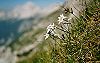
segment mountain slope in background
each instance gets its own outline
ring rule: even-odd
[[[59,16],[60,10],[60,6],[58,5],[54,5],[56,4],[53,5],[46,8],[42,8],[43,11],[38,10],[40,11],[39,12],[33,16],[33,14],[29,14],[27,15],[29,16],[22,15],[23,13],[21,15],[20,11],[24,10],[22,9],[24,7],[22,5],[22,8],[21,7],[17,7],[17,11],[15,12],[14,10],[13,14],[12,13],[9,17],[9,13],[11,12],[9,12],[5,15],[0,15],[2,16],[6,16],[5,18],[1,19],[1,21],[0,22],[5,24],[6,25],[5,29],[4,26],[5,25],[1,25],[4,29],[1,30],[6,32],[5,33],[7,32],[8,36],[9,37],[10,37],[9,35],[10,31],[12,34],[10,39],[8,43],[7,41],[5,45],[5,42],[4,40],[6,39],[2,39],[2,43],[3,41],[4,43],[0,44],[2,45],[3,44],[6,46],[2,46],[5,48],[1,49],[0,50],[1,50],[0,53],[4,55],[6,57],[1,56],[0,59],[1,59],[0,62],[1,62],[5,61],[4,62],[9,60],[10,61],[12,59],[14,59],[15,63],[16,61],[19,61],[23,59],[28,58],[29,54],[32,55],[36,54],[36,52],[37,52],[41,49],[40,47],[42,43],[43,45],[44,39],[44,33],[47,25],[48,25],[52,22],[58,19],[56,18]],[[27,11],[28,8],[24,9],[28,14],[28,9]],[[26,4],[30,7],[32,6],[28,4],[30,3]],[[9,55],[5,53],[9,53],[10,55],[11,56],[6,56]],[[5,62],[8,63],[14,63],[14,62]],[[15,15],[14,12],[18,14]],[[48,12],[49,7],[50,9]],[[14,13],[15,16],[13,16]],[[19,13],[20,15],[20,16],[18,15]],[[9,32],[7,30],[8,28]],[[1,32],[2,34],[4,33],[2,32]],[[20,8],[21,8],[21,10],[19,9]],[[7,22],[7,25],[6,24]],[[9,58],[10,57],[12,58]],[[6,59],[7,58],[9,59]]]
[[[39,6],[34,5],[34,3],[33,3],[29,1],[30,2],[24,3],[26,4],[19,5],[9,11],[0,11],[0,25],[1,23],[0,28],[0,35],[1,33],[0,38],[0,45],[5,45],[7,42],[7,45],[13,41],[14,43],[14,40],[18,38],[19,36],[25,32],[30,30],[30,29],[34,28],[34,27],[38,21],[39,21],[47,16],[52,13],[59,9],[59,5],[57,4],[51,5],[47,7],[43,8],[37,7]]]

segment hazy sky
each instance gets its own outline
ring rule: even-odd
[[[42,7],[47,6],[54,3],[61,3],[65,1],[63,0],[0,0],[0,9],[9,9],[14,7],[14,6],[26,3],[28,1],[32,1],[34,4]]]

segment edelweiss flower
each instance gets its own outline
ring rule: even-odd
[[[55,23],[51,24],[46,28],[49,29],[54,29],[55,27],[54,28],[54,24]]]
[[[55,35],[54,31],[49,31],[49,33],[47,33],[43,36],[45,36],[45,40],[51,35],[55,36],[56,34]]]
[[[62,16],[61,14],[59,18],[58,16],[59,21],[58,19],[59,23],[57,24],[59,24],[63,22],[65,18],[68,18],[66,17],[62,14]]]
[[[52,33],[50,32],[54,31],[55,27],[54,23],[52,24],[50,24],[47,28],[47,33]]]
[[[46,33],[44,36],[45,36],[45,41],[49,36],[50,35]]]
[[[45,37],[46,40],[49,36],[50,35],[54,35],[55,34],[54,31],[55,27],[54,24],[55,23],[51,24],[47,27],[47,33],[44,35]]]

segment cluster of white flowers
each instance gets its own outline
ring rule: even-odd
[[[51,24],[47,27],[47,31],[45,35],[44,34],[45,38],[46,40],[49,36],[50,35],[54,35],[55,33],[54,34],[55,27],[54,23],[52,24]]]
[[[54,23],[52,24],[51,24],[47,27],[47,31],[45,35],[44,34],[46,40],[50,35],[56,36],[57,35],[58,36],[60,34],[55,34],[55,32],[54,32],[56,27],[55,27]],[[65,17],[62,13],[58,18],[58,24],[60,24],[64,22],[65,20],[63,20],[69,17]],[[68,19],[67,20],[68,21],[72,19],[70,18]]]

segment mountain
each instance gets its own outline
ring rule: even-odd
[[[16,56],[20,59],[18,61],[22,60],[26,58],[28,58],[29,55],[33,55],[34,54],[35,56],[36,52],[37,52],[42,49],[40,47],[40,46],[43,47],[47,47],[42,45],[47,45],[45,44],[44,35],[45,31],[47,26],[48,25],[52,22],[57,21],[57,17],[61,14],[60,9],[59,7],[59,9],[55,11],[47,16],[43,18],[38,19],[38,20],[37,24],[34,25],[31,30],[28,31],[22,34],[22,35],[9,45],[10,49],[11,47],[13,51],[16,52]]]
[[[14,26],[14,30],[16,26],[17,29],[17,26],[21,28],[22,29],[20,29],[18,28],[15,33],[17,32],[18,33],[18,29],[20,30],[26,28],[28,27],[24,27],[29,25],[26,25],[24,26],[20,24],[27,23],[29,23],[29,21],[30,20],[30,21],[32,24],[32,25],[31,29],[27,30],[20,34],[21,35],[17,34],[15,35],[20,35],[11,42],[5,46],[1,47],[0,48],[0,54],[2,54],[2,56],[0,56],[0,62],[5,63],[15,63],[23,60],[27,58],[29,58],[30,55],[35,55],[40,49],[41,51],[41,47],[44,47],[43,44],[45,45],[44,40],[45,42],[44,37],[44,35],[47,24],[48,26],[52,21],[53,23],[52,19],[56,20],[58,19],[56,19],[59,15],[60,10],[59,9],[57,10],[50,14],[44,17],[40,18],[35,21],[33,20],[35,19],[30,18],[32,19],[27,19],[28,20],[24,19],[26,20],[22,19],[20,22],[19,20],[15,22],[11,22],[13,21],[9,22],[8,20],[9,23],[13,23],[10,25],[11,24],[8,24],[8,27],[7,29],[11,29],[12,31],[12,26],[13,24]],[[7,23],[7,21],[2,21],[0,22],[4,22]],[[11,28],[9,28],[9,26],[11,26]],[[8,34],[8,31],[4,31],[7,32]],[[18,24],[15,23],[19,22],[18,23]],[[21,25],[22,26],[21,27],[19,26]],[[9,52],[9,56],[8,54]],[[55,16],[55,19],[54,18]]]
[[[15,38],[16,39],[25,32],[30,30],[31,29],[36,27],[34,27],[36,24],[37,23],[47,16],[59,9],[59,5],[55,4],[49,6],[44,8],[41,8],[36,5],[30,1],[28,2],[27,2],[24,4],[15,6],[13,9],[6,11],[1,10],[3,11],[0,10],[0,32],[1,30],[0,35],[1,33],[0,38],[0,45],[5,45],[6,44],[7,45],[12,42],[14,42]]]

